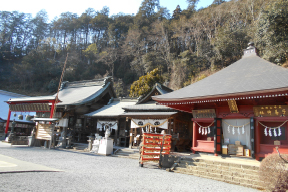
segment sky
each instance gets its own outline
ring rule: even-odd
[[[115,15],[120,12],[128,14],[132,14],[132,13],[136,14],[143,0],[82,0],[78,1],[64,0],[51,0],[47,1],[31,0],[11,0],[13,1],[5,0],[7,1],[1,2],[0,11],[17,11],[27,13],[31,13],[33,18],[41,9],[45,9],[49,17],[50,22],[53,18],[58,17],[64,12],[68,12],[76,13],[79,17],[88,7],[93,8],[97,11],[102,9],[105,6],[109,7],[110,11],[110,16]],[[160,0],[160,6],[165,7],[172,13],[175,8],[179,3],[181,10],[186,9],[188,5],[185,0]],[[197,5],[197,9],[202,7],[204,8],[212,4],[213,0],[200,0]]]

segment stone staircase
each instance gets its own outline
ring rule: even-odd
[[[127,158],[135,159],[139,160],[140,156],[139,149],[122,148],[121,148],[120,148],[116,150],[112,156],[114,157],[118,157]]]
[[[259,166],[247,163],[243,164],[236,162],[231,164],[231,159],[229,162],[221,161],[215,161],[207,159],[201,158],[194,159],[190,158],[181,158],[180,162],[173,172],[175,172],[192,175],[205,178],[216,180],[229,183],[243,186],[258,189],[263,191],[262,183],[259,179],[258,173],[259,169]]]

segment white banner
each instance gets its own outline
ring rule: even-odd
[[[110,131],[113,129],[117,130],[118,128],[118,126],[117,121],[97,121],[97,129],[103,129],[105,131],[106,129],[110,129]]]
[[[132,119],[131,122],[131,128],[146,127],[144,126],[150,125],[152,127],[158,127],[164,129],[168,129],[168,119]]]

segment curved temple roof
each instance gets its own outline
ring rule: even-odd
[[[174,101],[189,100],[206,98],[210,98],[229,95],[234,95],[246,93],[251,93],[259,91],[280,90],[288,90],[288,69],[278,66],[259,57],[255,53],[251,55],[251,52],[256,52],[256,50],[253,46],[251,50],[251,48],[244,51],[251,51],[250,54],[245,54],[241,59],[227,67],[206,78],[188,86],[173,92],[158,96],[154,96],[153,99],[160,102],[163,101]]]

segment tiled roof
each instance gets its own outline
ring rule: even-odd
[[[58,97],[60,101],[57,105],[77,105],[86,103],[91,101],[95,99],[110,88],[111,88],[112,92],[114,93],[112,89],[112,83],[110,82],[110,78],[105,78],[107,79],[94,80],[90,80],[71,82],[63,82],[61,88],[59,92]],[[29,101],[50,100],[54,100],[56,96],[56,94],[50,96],[25,97],[19,98],[14,98],[8,101]]]
[[[158,96],[154,96],[153,99],[157,101],[166,101],[190,99],[200,99],[204,97],[208,97],[223,96],[231,94],[249,93],[250,92],[270,90],[284,88],[288,90],[288,69],[278,66],[259,57],[255,54],[251,54],[249,55],[244,55],[241,59],[216,73],[197,82],[188,86],[173,92]]]
[[[51,95],[52,96],[43,96],[27,97],[28,96],[23,97],[19,97],[19,96],[16,98],[12,98],[6,101],[17,102],[32,101],[48,100],[55,100],[55,96]]]
[[[140,111],[142,112],[125,112],[120,116],[131,117],[140,117],[140,116],[148,118],[167,117],[171,116],[178,113],[179,112],[146,112]]]
[[[142,98],[141,97],[137,103],[138,104],[145,103],[150,100],[152,99],[150,98],[154,95],[152,95],[156,90],[162,95],[173,91],[173,90],[159,83],[155,83],[155,84],[150,92]]]
[[[111,104],[108,104],[98,110],[95,111],[87,114],[85,114],[85,116],[98,117],[116,117],[123,113],[124,111],[125,110],[121,109],[127,105],[132,106],[130,105],[135,105],[137,101],[136,99],[118,99],[114,99],[112,103],[111,101]]]
[[[156,105],[156,103],[151,103],[153,104],[142,104],[132,105],[128,105],[122,108],[126,111],[126,110],[131,111],[160,111],[158,110],[164,111],[162,110],[167,111],[167,110],[169,111],[174,110],[170,108],[163,105]]]
[[[9,106],[8,104],[3,101],[5,101],[9,100],[11,98],[13,99],[15,97],[24,97],[24,95],[19,94],[5,91],[1,90],[0,91],[0,119],[4,120],[6,122],[8,115],[9,110]],[[21,123],[34,123],[31,121],[26,121],[25,118],[26,115],[30,115],[32,116],[36,114],[35,112],[26,113],[24,112],[15,112],[17,113],[12,112],[11,115],[10,120],[13,121],[11,120],[15,119],[16,122]],[[24,116],[23,120],[19,120],[17,116],[21,114]],[[25,98],[28,98],[26,95]],[[14,116],[14,114],[16,114],[15,117]]]

